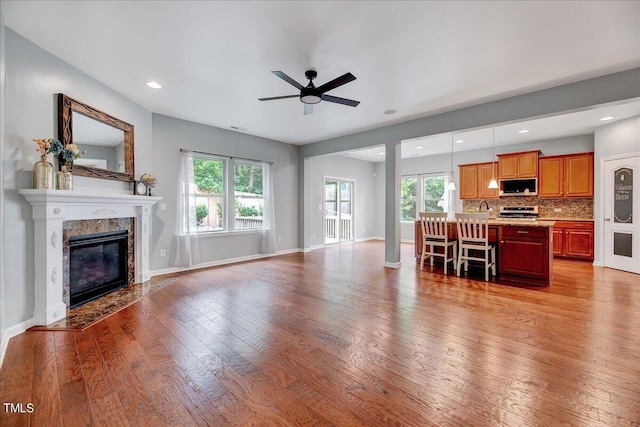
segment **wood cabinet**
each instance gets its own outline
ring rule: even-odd
[[[555,257],[589,261],[593,261],[594,257],[594,226],[593,222],[587,221],[556,221],[553,233],[554,238],[553,253]]]
[[[489,199],[498,197],[498,189],[488,189],[489,183],[493,176],[497,178],[494,168],[497,168],[497,163],[493,162],[482,163],[459,165],[459,195],[460,199]]]
[[[471,165],[459,165],[459,195],[460,199],[478,199],[478,168],[476,164]]]
[[[551,284],[552,276],[552,257],[553,259],[551,227],[505,226],[500,226],[499,231],[499,276],[501,281],[547,286]]]
[[[565,197],[593,197],[594,193],[594,164],[593,153],[582,153],[573,155],[565,156],[564,163],[564,179]]]
[[[539,178],[538,197],[543,198],[578,197],[593,197],[594,191],[593,153],[581,153],[569,155],[544,157],[539,159]]]
[[[531,151],[498,155],[498,171],[499,179],[534,178],[538,178],[538,158],[540,151],[536,149],[535,151]]]

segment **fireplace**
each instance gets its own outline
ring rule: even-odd
[[[145,197],[128,194],[121,194],[106,192],[96,192],[24,189],[19,191],[32,205],[32,211],[35,227],[34,231],[35,249],[34,265],[35,269],[35,303],[33,324],[38,325],[47,325],[66,317],[70,305],[69,258],[68,238],[79,235],[112,232],[128,229],[128,284],[147,282],[151,277],[149,266],[149,239],[151,227],[151,207],[163,198],[150,196]],[[115,220],[132,223],[130,227],[114,225]],[[87,221],[87,226],[77,226],[76,221]]]
[[[69,281],[70,307],[73,308],[125,286],[128,284],[128,233],[125,229],[121,231],[99,233],[69,237]]]

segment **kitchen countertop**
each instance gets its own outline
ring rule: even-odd
[[[581,222],[592,222],[595,220],[592,218],[587,218],[567,217],[557,216],[554,216],[550,217],[539,217],[539,220],[552,221],[562,221]]]
[[[506,219],[501,219],[489,218],[489,225],[494,226],[515,226],[538,227],[553,227],[556,221],[550,220],[538,220],[532,221],[528,220]],[[447,222],[456,224],[456,219],[447,219]],[[416,223],[420,221],[417,219]]]
[[[537,220],[533,221],[529,220],[505,219],[489,219],[489,225],[499,225],[516,226],[539,227],[553,227],[556,221],[550,220]]]

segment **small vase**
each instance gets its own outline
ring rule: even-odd
[[[68,165],[60,165],[60,171],[56,172],[56,188],[60,190],[73,190],[73,176],[70,170]]]
[[[49,162],[45,160],[41,160],[33,164],[33,189],[53,189],[53,165]]]

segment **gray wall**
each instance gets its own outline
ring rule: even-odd
[[[2,235],[4,251],[4,265],[12,268],[4,273],[6,282],[12,285],[5,288],[5,303],[4,326],[12,326],[32,318],[34,306],[34,224],[31,214],[31,206],[18,192],[21,188],[32,188],[32,166],[39,158],[31,139],[57,137],[57,111],[55,94],[61,92],[130,123],[135,126],[135,149],[136,171],[151,170],[151,113],[123,96],[78,70],[7,28],[5,36],[6,76],[4,96],[6,108],[2,109],[5,115],[5,144],[2,158],[5,202],[5,221],[11,227],[3,227]],[[113,181],[74,177],[74,189],[86,189],[98,187],[103,191],[130,192],[130,184]]]
[[[5,228],[4,217],[4,160],[5,120],[5,25],[1,8],[0,9],[0,229],[4,232]],[[5,287],[4,272],[4,241],[0,241],[0,346],[4,344],[5,329],[4,312],[4,301]],[[4,347],[0,347],[0,363],[2,362],[4,355]]]
[[[604,218],[601,209],[601,205],[604,201],[603,189],[601,184],[603,179],[602,175],[603,159],[608,157],[617,156],[634,153],[639,155],[640,151],[640,115],[629,119],[622,120],[597,128],[595,134],[595,147],[594,164],[595,172],[594,176],[595,182],[595,197],[594,201],[595,213],[595,243],[594,262],[601,264],[604,256],[603,249],[603,231]],[[636,191],[633,196],[640,199],[640,186],[636,186]]]
[[[297,249],[298,161],[297,147],[288,144],[174,118],[153,113],[153,131],[154,147],[152,155],[153,167],[151,171],[156,175],[158,182],[153,194],[163,197],[162,203],[166,204],[168,210],[160,212],[158,204],[154,209],[152,236],[151,270],[162,270],[173,267],[176,245],[176,213],[180,150],[182,148],[208,153],[273,162],[274,174],[276,229],[276,237],[281,240],[275,244],[277,251]],[[227,259],[255,255],[260,253],[260,234],[251,232],[239,234],[223,234],[199,237],[202,262],[212,262]],[[159,253],[161,249],[167,249],[167,257],[160,258]]]
[[[594,151],[594,135],[583,135],[573,137],[501,146],[496,147],[496,154],[500,154],[540,149],[543,155],[552,155]],[[450,153],[437,155],[410,158],[401,160],[401,175],[409,175],[442,172],[447,172],[450,167]],[[459,190],[458,173],[458,165],[471,163],[492,161],[492,147],[484,149],[454,152],[454,182]],[[376,164],[375,170],[376,174],[376,212],[380,212],[380,209],[384,207],[384,161]],[[414,240],[413,224],[401,223],[401,239],[406,240]],[[375,236],[384,236],[384,218],[377,217],[375,225]],[[454,194],[455,211],[462,212],[462,204],[457,190]]]
[[[356,181],[355,188],[355,239],[362,239],[374,236],[375,218],[378,214],[374,208],[375,193],[374,176],[374,164],[369,162],[338,155],[311,157],[309,164],[309,179],[310,183],[308,191],[311,246],[323,245],[323,210],[318,207],[323,205],[324,177],[341,178]]]

